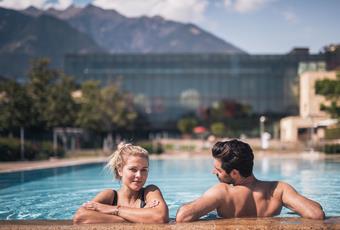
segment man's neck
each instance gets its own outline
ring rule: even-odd
[[[249,186],[253,186],[257,181],[257,180],[253,174],[251,176],[245,177],[240,177],[240,179],[236,181],[235,182],[235,186],[239,185],[249,187]]]

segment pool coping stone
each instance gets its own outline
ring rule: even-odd
[[[340,229],[340,217],[330,217],[324,220],[313,220],[296,217],[273,217],[271,218],[234,218],[228,219],[206,220],[188,223],[177,223],[171,222],[168,224],[150,224],[134,223],[104,224],[92,224],[74,225],[71,220],[0,220],[0,230],[19,230],[17,229],[28,230],[32,229],[36,230],[45,229],[51,230],[76,229],[94,229],[98,230],[115,229]]]

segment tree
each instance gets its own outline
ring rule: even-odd
[[[10,131],[10,132],[22,127],[31,127],[31,110],[30,110],[32,103],[28,96],[26,88],[14,81],[10,80],[8,81],[4,81],[0,83],[0,111],[1,109],[0,118],[0,129],[4,129]]]
[[[77,115],[78,107],[72,97],[72,92],[76,90],[76,85],[73,80],[69,77],[62,74],[61,73],[59,78],[54,84],[50,86],[50,90],[49,94],[47,98],[47,103],[46,107],[44,111],[44,119],[48,128],[73,126]]]
[[[101,94],[102,100],[101,108],[105,115],[103,116],[105,117],[104,121],[108,130],[111,131],[117,128],[125,128],[127,129],[132,128],[132,124],[133,124],[137,117],[137,112],[136,112],[132,102],[128,100],[127,94],[120,92],[118,86],[114,84],[110,84],[101,90]]]
[[[215,135],[221,137],[224,135],[226,128],[224,124],[225,123],[219,122],[214,122],[216,123],[212,123],[212,125],[210,127],[211,132]]]
[[[251,110],[250,106],[244,105],[234,101],[228,100],[225,99],[217,102],[207,109],[204,116],[207,120],[211,122],[222,121],[229,118],[236,118],[245,117],[249,115]]]
[[[179,129],[182,134],[192,134],[192,132],[194,128],[197,124],[198,123],[196,119],[195,118],[187,117],[188,118],[183,118],[179,120],[177,124],[177,128]]]
[[[328,105],[322,104],[320,105],[320,109],[328,113],[333,118],[337,118],[337,120],[340,116],[340,73],[337,73],[337,77],[335,80],[327,79],[316,81],[315,86],[315,90],[316,94],[324,96],[331,103]]]
[[[58,76],[58,72],[49,68],[50,61],[47,59],[37,59],[32,62],[32,65],[28,75],[29,80],[27,86],[28,94],[32,101],[31,114],[32,112],[33,123],[36,128],[46,128],[47,122],[47,115],[48,111],[46,109],[48,106],[50,101],[49,99],[50,93],[52,89],[52,85],[53,85]]]
[[[75,121],[77,110],[77,105],[74,101],[71,94],[76,89],[76,85],[72,78],[66,76],[60,71],[49,68],[50,61],[47,59],[37,59],[32,62],[32,65],[28,75],[29,79],[27,86],[28,94],[32,102],[31,112],[35,128],[46,129],[57,127],[73,126]]]
[[[82,84],[81,90],[82,94],[80,101],[80,108],[77,119],[77,124],[82,127],[97,132],[111,132],[115,129],[120,128],[131,128],[134,122],[137,117],[137,113],[134,108],[133,104],[129,102],[127,95],[121,92],[115,84],[111,84],[101,89],[98,81],[87,81]]]
[[[100,108],[101,101],[101,97],[99,83],[98,81],[84,81],[81,86],[81,95],[78,101],[79,103],[79,111],[77,115],[76,122],[77,125],[85,129],[97,132],[102,132],[105,128],[102,122],[104,119],[104,115]]]

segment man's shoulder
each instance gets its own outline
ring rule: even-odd
[[[291,185],[286,182],[282,181],[276,181],[277,185],[277,188],[281,189],[285,189],[289,187],[291,187]]]
[[[267,186],[265,186],[267,189],[273,191],[274,196],[278,196],[281,197],[284,192],[288,190],[293,189],[293,187],[289,184],[287,182],[279,181],[264,181],[263,183],[267,184]]]
[[[203,196],[206,197],[213,197],[213,198],[218,200],[223,198],[226,197],[230,185],[222,183],[217,183],[219,184],[216,184],[211,187],[205,192]]]
[[[280,181],[278,181],[278,188],[282,190],[282,191],[291,190],[295,190],[295,188],[293,186],[286,182]]]
[[[232,186],[228,184],[224,183],[219,183],[217,184],[216,184],[209,189],[211,191],[218,193],[224,193],[229,191],[229,190]]]

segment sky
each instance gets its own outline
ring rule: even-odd
[[[106,9],[114,9],[126,16],[130,17],[159,15],[167,19],[187,23],[192,23],[226,41],[238,47],[251,54],[280,54],[287,53],[295,47],[305,47],[310,49],[311,53],[317,53],[322,51],[323,47],[330,44],[340,44],[340,0],[0,0],[0,6],[15,9],[23,9],[31,5],[42,9],[46,9],[52,7],[59,9],[64,9],[73,4],[81,6],[91,3],[99,7]]]

